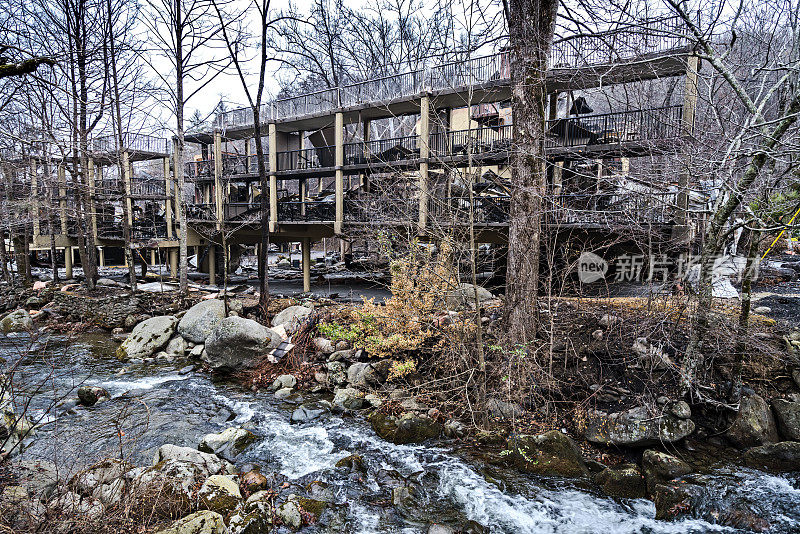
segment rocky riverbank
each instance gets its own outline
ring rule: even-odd
[[[494,395],[486,403],[492,430],[478,432],[435,391],[431,391],[420,371],[425,361],[409,357],[422,344],[410,348],[407,340],[395,353],[383,352],[389,340],[358,336],[336,305],[312,300],[275,302],[269,328],[254,320],[252,302],[244,298],[204,298],[144,304],[112,291],[102,299],[118,311],[123,301],[131,307],[119,327],[103,322],[121,341],[115,353],[124,366],[172,365],[182,374],[201,370],[242,380],[258,395],[268,395],[292,407],[289,421],[301,426],[332,415],[363,417],[381,438],[400,445],[447,440],[468,444],[468,454],[501,467],[536,476],[570,478],[617,499],[650,498],[655,504],[657,518],[675,520],[690,517],[754,531],[768,530],[772,524],[745,507],[709,505],[708,494],[715,470],[722,465],[776,472],[800,471],[800,372],[793,368],[800,335],[797,331],[758,332],[763,339],[784,352],[783,374],[772,383],[771,396],[749,388],[735,408],[720,409],[713,425],[709,409],[669,396],[670,383],[666,381],[652,404],[631,385],[630,376],[587,384],[586,393],[593,402],[570,407],[570,419],[551,431],[539,424],[541,414],[528,404]],[[136,496],[154,491],[143,480],[171,488],[176,508],[163,517],[181,518],[163,532],[197,532],[200,524],[210,532],[249,532],[280,525],[297,528],[317,522],[327,501],[316,487],[281,487],[287,480],[253,469],[243,471],[230,464],[252,442],[250,430],[233,426],[220,434],[203,437],[196,449],[167,444],[160,448],[152,467],[119,463],[96,465],[82,476],[103,482],[83,486],[73,477],[32,510],[19,507],[20,513],[41,517],[41,513],[74,514],[93,520],[121,502],[138,502]],[[558,308],[562,316],[577,315],[581,322],[570,335],[581,344],[577,362],[624,329],[627,318],[602,308],[586,314],[567,301]],[[14,310],[0,321],[4,334],[53,328],[65,315],[55,309],[59,294],[71,293],[43,288],[25,298],[38,297],[27,309]],[[634,365],[627,361],[632,377],[645,367],[650,373],[668,366],[673,354],[655,339],[636,336],[631,343]],[[473,288],[464,286],[445,300],[447,306],[433,318],[441,329],[475,320],[467,299]],[[87,407],[101,404],[113,395],[97,385],[79,388],[75,402]],[[40,493],[22,482],[7,485],[2,494],[6,505]],[[491,334],[494,304],[492,294],[482,294],[482,322]],[[387,498],[398,507],[414,491],[403,485],[392,486]],[[357,454],[342,458],[339,467],[357,475],[363,462]],[[597,375],[587,364],[582,371],[597,381]],[[114,477],[96,474],[113,471]]]

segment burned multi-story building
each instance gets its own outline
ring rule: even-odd
[[[257,245],[261,239],[261,196],[268,196],[270,240],[302,243],[306,290],[310,282],[308,266],[312,243],[328,236],[351,237],[375,227],[401,228],[416,235],[431,237],[441,229],[472,226],[479,241],[501,244],[506,240],[510,193],[510,159],[515,149],[509,53],[503,49],[488,55],[274,100],[261,108],[270,188],[262,191],[255,152],[252,108],[240,108],[217,114],[212,129],[187,133],[185,142],[196,147],[183,168],[187,184],[182,203],[177,201],[171,140],[128,134],[119,152],[107,141],[96,139],[91,145],[87,181],[92,213],[90,230],[101,250],[121,247],[121,202],[127,202],[132,238],[140,252],[162,253],[174,273],[177,266],[178,210],[186,209],[188,246],[201,248],[213,284],[216,277],[216,260],[220,244]],[[545,146],[548,187],[543,224],[557,235],[609,241],[638,227],[650,233],[650,244],[686,237],[691,179],[686,172],[636,173],[657,158],[678,153],[691,134],[696,106],[698,61],[677,17],[643,22],[635,32],[619,31],[561,39],[553,48],[547,78]],[[56,246],[67,250],[76,245],[69,187],[64,171],[70,161],[32,156],[5,162],[14,182],[26,183],[31,199],[30,249],[48,249],[54,233]],[[54,190],[45,193],[39,185],[44,174],[56,174]],[[47,218],[39,215],[44,202],[56,207]],[[67,269],[71,266],[71,254],[66,254]]]

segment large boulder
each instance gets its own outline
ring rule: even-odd
[[[286,308],[274,316],[271,323],[273,327],[284,326],[286,333],[290,335],[297,331],[297,330],[307,316],[311,314],[313,310],[308,307],[297,305]]]
[[[475,301],[475,285],[468,283],[461,283],[458,288],[448,292],[445,297],[445,305],[448,309],[453,310],[473,305]],[[477,294],[479,303],[494,298],[491,292],[481,286],[477,286]]]
[[[363,395],[359,390],[352,388],[344,388],[340,389],[336,389],[334,393],[333,404],[336,407],[347,410],[356,410],[362,408],[364,401]]]
[[[772,404],[778,429],[780,433],[784,438],[789,440],[800,441],[800,402],[793,402],[782,399],[775,399]]]
[[[222,371],[234,371],[250,367],[256,363],[260,357],[268,353],[282,342],[277,333],[253,320],[239,317],[229,317],[220,321],[206,340],[203,359],[213,370]]]
[[[117,350],[117,357],[122,360],[147,357],[162,349],[167,344],[174,333],[178,322],[176,318],[172,316],[157,316],[143,321],[137,325]]]
[[[238,484],[231,477],[223,475],[212,475],[205,480],[198,493],[199,500],[206,508],[222,514],[229,512],[237,506],[242,497]]]
[[[155,504],[153,512],[162,516],[174,516],[178,513],[187,513],[195,502],[197,488],[210,474],[208,470],[204,465],[176,459],[168,459],[161,461],[149,468],[136,469],[130,472],[131,476],[131,495],[135,498]]]
[[[51,462],[43,460],[23,460],[13,464],[12,468],[20,485],[26,488],[28,493],[32,496],[43,501],[47,501],[55,490],[59,481],[57,466]]]
[[[681,419],[670,413],[651,415],[646,407],[642,406],[620,412],[610,413],[599,411],[592,411],[588,413],[585,421],[581,422],[579,426],[585,439],[591,442],[611,446],[631,446],[636,447],[675,442],[691,434],[695,428],[695,424],[689,419]]]
[[[781,472],[800,471],[800,442],[792,441],[785,441],[752,448],[745,452],[743,456],[745,463],[751,467],[764,470]]]
[[[508,460],[519,469],[526,472],[549,476],[578,477],[588,477],[589,473],[578,447],[568,436],[557,430],[553,430],[539,435],[522,435],[509,439],[505,454]]]
[[[157,466],[162,463],[170,460],[190,463],[199,467],[208,475],[234,472],[233,465],[213,454],[202,452],[190,447],[182,447],[170,444],[165,444],[158,449],[154,457],[153,464]]]
[[[25,309],[18,309],[5,316],[0,322],[0,332],[6,334],[14,332],[28,332],[34,330],[34,325],[30,315]]]
[[[442,432],[442,424],[426,416],[421,416],[408,412],[404,413],[399,417],[392,416],[379,412],[375,412],[368,418],[377,434],[382,438],[397,444],[420,443],[440,436]]]
[[[225,525],[223,516],[216,512],[208,510],[202,510],[178,520],[169,527],[156,533],[157,534],[228,534],[229,532]]]
[[[733,422],[726,433],[726,437],[736,446],[740,448],[752,447],[780,441],[776,424],[769,406],[763,398],[755,394],[741,398],[739,410],[735,417]]]
[[[226,429],[219,433],[208,434],[203,437],[198,447],[200,451],[213,454],[225,459],[232,460],[237,456],[248,446],[257,440],[256,436],[246,429],[232,427]]]
[[[71,481],[71,486],[79,493],[83,495],[90,495],[99,487],[115,481],[121,478],[124,474],[132,469],[132,465],[118,459],[106,459],[86,469],[75,475]]]
[[[210,299],[201,302],[190,308],[181,319],[178,325],[178,333],[185,339],[194,343],[204,343],[206,339],[215,328],[220,321],[225,318],[224,301],[216,299]]]

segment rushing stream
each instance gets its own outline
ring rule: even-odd
[[[149,464],[156,448],[166,443],[195,447],[203,435],[236,425],[250,429],[260,439],[237,459],[238,468],[255,463],[263,473],[278,472],[292,484],[306,485],[315,479],[328,483],[338,504],[328,520],[305,530],[321,532],[425,532],[432,521],[459,527],[470,519],[487,527],[486,532],[521,533],[690,533],[737,531],[697,520],[686,520],[675,523],[656,521],[653,503],[645,500],[616,501],[572,482],[524,476],[476,461],[444,442],[436,445],[410,446],[393,445],[378,438],[369,426],[358,418],[330,415],[300,426],[288,423],[293,404],[278,401],[266,393],[257,394],[228,383],[212,382],[208,375],[200,373],[181,374],[169,365],[129,366],[124,374],[118,374],[124,366],[110,355],[115,345],[102,337],[84,336],[71,341],[55,336],[32,343],[25,337],[0,339],[0,355],[13,364],[24,354],[15,373],[27,391],[38,390],[31,405],[31,414],[45,423],[24,456],[49,459],[68,469],[75,469],[99,457],[124,455],[141,464]],[[800,532],[800,480],[796,477],[779,477],[756,472],[738,470],[716,474],[708,499],[745,501],[751,511],[769,521],[773,532]],[[71,413],[49,408],[53,398],[75,397],[71,390],[81,384],[97,384],[107,389],[114,398],[89,409],[78,407]],[[412,505],[391,506],[390,482],[399,474],[416,483]],[[368,469],[366,476],[333,467],[339,459],[354,453],[362,456]]]

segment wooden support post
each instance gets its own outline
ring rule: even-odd
[[[308,179],[303,178],[299,180],[299,191],[301,204],[300,209],[301,216],[305,216],[306,212],[306,199],[308,191]],[[305,132],[303,131],[298,132],[299,138],[299,149],[302,151],[306,149],[306,145]]]
[[[335,210],[334,233],[341,234],[343,229],[344,207],[344,182],[343,178],[344,152],[343,148],[344,140],[344,120],[342,111],[335,114]]]
[[[371,121],[367,119],[362,121],[362,140],[363,144],[362,148],[363,160],[368,161],[371,156],[370,151],[369,144],[371,132]],[[360,184],[364,191],[368,191],[368,179],[365,171],[360,174],[361,182]]]
[[[419,140],[420,157],[419,180],[419,232],[424,233],[427,225],[429,202],[429,163],[430,147],[429,143],[430,127],[430,99],[429,95],[424,95],[420,101]]]
[[[269,170],[270,174],[269,181],[269,193],[270,211],[269,232],[273,233],[277,231],[278,219],[277,179],[276,173],[277,171],[277,137],[276,124],[272,122],[268,125],[269,140],[268,138],[269,158]]]
[[[684,94],[684,100],[682,112],[682,135],[688,137],[692,135],[693,131],[698,95],[698,76],[700,65],[699,56],[689,55],[687,59],[687,65]],[[679,244],[688,244],[690,239],[689,216],[689,167],[688,165],[679,173],[678,182],[677,212],[675,216],[675,223],[673,227],[672,240]]]
[[[95,244],[98,239],[98,232],[96,210],[96,180],[95,176],[96,168],[93,159],[89,158],[87,167],[87,174],[86,178],[88,187],[88,194],[90,215],[91,229]]]
[[[98,249],[99,267],[105,267],[105,250],[103,246],[99,246]]]
[[[177,278],[178,272],[178,257],[179,253],[177,248],[169,248],[169,258],[170,278]]]
[[[68,280],[73,277],[73,264],[72,247],[68,246],[64,248],[65,266],[65,278]]]
[[[38,178],[36,160],[31,157],[31,197],[32,201],[33,229],[33,234],[34,238],[40,234],[39,205]]]
[[[216,247],[213,243],[209,246],[208,259],[209,285],[216,285]]]
[[[223,198],[222,177],[223,169],[221,139],[221,132],[218,130],[214,132],[214,143],[213,147],[214,161],[214,193],[215,215],[217,230],[221,230],[222,226],[224,213],[223,208]]]
[[[66,186],[65,169],[63,164],[58,164],[57,174],[59,193],[59,214],[61,230],[61,234],[68,239],[67,211],[66,192]]]
[[[166,233],[167,239],[173,239],[173,212],[172,208],[173,202],[173,190],[170,169],[170,158],[166,156],[163,160],[163,169],[165,185],[165,211]]]
[[[128,215],[128,223],[132,228],[133,224],[133,214],[131,194],[131,189],[132,169],[129,157],[129,153],[126,149],[122,154],[123,164],[123,177],[124,183],[125,201],[127,205]],[[134,266],[130,267],[134,269]]]
[[[302,251],[302,260],[303,282],[303,292],[310,292],[311,289],[310,282],[311,254],[311,242],[310,238],[303,238],[301,243]]]

